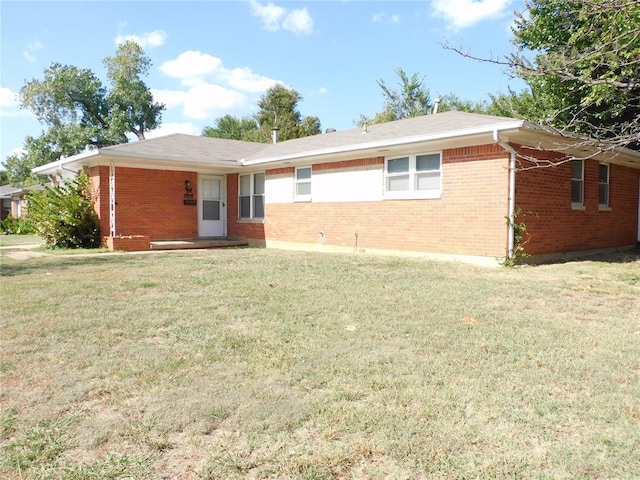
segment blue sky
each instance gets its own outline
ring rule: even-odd
[[[257,101],[267,88],[277,82],[299,91],[303,98],[298,107],[303,115],[319,116],[323,128],[348,129],[361,114],[372,116],[382,109],[383,96],[376,81],[383,78],[388,85],[397,85],[396,67],[423,76],[432,98],[451,93],[467,99],[482,100],[490,93],[524,87],[519,81],[510,79],[501,68],[468,60],[440,46],[444,41],[485,57],[510,53],[513,11],[524,8],[521,0],[334,1],[138,1],[101,1],[45,2],[0,0],[0,160],[21,148],[27,135],[38,136],[44,127],[27,110],[21,110],[15,96],[27,79],[42,78],[43,71],[54,62],[92,69],[105,82],[102,59],[115,54],[118,43],[129,38],[139,42],[154,64],[146,81],[156,100],[166,104],[162,127],[146,137],[177,132],[195,134],[224,114],[243,116],[254,114]]]

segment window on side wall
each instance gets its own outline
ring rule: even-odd
[[[239,175],[239,218],[244,219],[264,219],[264,205],[265,177],[265,173],[254,173]]]
[[[311,201],[311,189],[312,167],[297,167],[295,173],[295,201]]]
[[[610,164],[599,164],[599,207],[609,207],[609,186]]]
[[[582,206],[584,202],[584,160],[571,160],[572,174],[572,181],[571,200],[572,206]]]
[[[385,198],[441,198],[441,191],[442,164],[441,153],[428,153],[426,154],[410,155],[385,159]]]

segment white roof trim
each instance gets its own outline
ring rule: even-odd
[[[524,121],[520,120],[488,126],[476,127],[471,128],[425,135],[419,135],[382,140],[374,142],[353,144],[299,152],[262,158],[254,160],[240,160],[240,165],[247,166],[297,159],[302,159],[312,157],[342,153],[353,152],[361,150],[375,149],[431,141],[484,134],[492,134],[496,131],[515,130],[524,127]]]

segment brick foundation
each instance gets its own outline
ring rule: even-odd
[[[133,235],[129,236],[117,236],[113,237],[109,236],[104,236],[102,239],[102,246],[113,251],[118,250],[130,252],[135,251],[146,251],[150,250],[150,240],[148,236],[138,235]]]

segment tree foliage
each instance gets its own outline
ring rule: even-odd
[[[100,240],[99,219],[93,207],[94,204],[90,178],[82,171],[77,177],[67,180],[62,184],[52,187],[45,187],[44,191],[29,194],[27,198],[29,202],[28,217],[35,230],[43,239],[46,245],[52,248],[95,248],[100,246]]]
[[[365,123],[372,124],[382,123],[397,120],[429,114],[433,112],[433,103],[431,102],[430,93],[424,84],[424,78],[415,73],[409,77],[402,68],[396,68],[395,71],[399,78],[399,89],[394,89],[387,85],[383,79],[379,79],[377,82],[381,89],[384,97],[384,102],[383,109],[371,118],[361,114],[358,124],[361,125]]]
[[[250,138],[255,138],[259,137],[259,131],[257,122],[252,118],[238,118],[231,115],[225,115],[216,119],[214,127],[206,126],[202,132],[203,136],[226,139],[235,140],[251,141]]]
[[[31,111],[46,128],[38,138],[29,136],[25,140],[24,153],[11,156],[6,161],[7,170],[11,181],[16,184],[29,184],[37,179],[31,175],[30,169],[56,160],[62,156],[70,156],[92,148],[97,148],[128,142],[127,133],[144,140],[146,131],[160,126],[164,105],[154,102],[150,91],[141,78],[149,72],[150,62],[139,45],[133,42],[125,42],[119,46],[115,56],[104,59],[108,82],[107,86],[89,69],[55,63],[45,70],[43,78],[29,80],[20,91],[21,106]]]
[[[311,116],[303,117],[298,109],[298,104],[302,99],[301,95],[295,90],[276,84],[267,90],[258,102],[259,111],[251,118],[238,118],[230,115],[226,115],[217,119],[214,127],[205,127],[201,133],[205,136],[266,143],[272,142],[272,129],[277,126],[279,139],[283,141],[317,134],[321,133],[321,124],[319,118]]]
[[[517,13],[513,30],[515,51],[505,59],[481,59],[455,48],[451,48],[466,56],[507,66],[511,74],[524,80],[530,89],[519,93],[510,92],[493,97],[498,109],[511,109],[511,114],[547,125],[562,133],[590,137],[595,141],[584,141],[602,152],[617,147],[640,148],[640,3],[636,0],[591,0],[571,1],[549,0],[527,0],[525,13]]]

